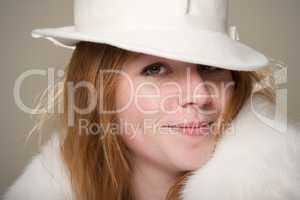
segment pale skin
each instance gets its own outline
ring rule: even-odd
[[[171,186],[179,175],[186,171],[196,170],[208,162],[213,154],[216,143],[215,135],[210,132],[203,135],[186,135],[169,128],[161,129],[166,126],[194,121],[211,121],[216,122],[221,114],[232,93],[232,87],[227,87],[232,81],[232,76],[230,71],[208,66],[203,66],[145,54],[142,54],[137,58],[126,63],[121,70],[128,76],[120,76],[116,92],[117,99],[116,104],[117,109],[123,109],[118,115],[123,127],[126,127],[122,133],[122,137],[133,154],[135,169],[133,173],[133,181],[136,198],[139,200],[163,200]]]

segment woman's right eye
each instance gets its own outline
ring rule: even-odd
[[[150,76],[163,75],[168,72],[168,70],[166,66],[164,64],[160,63],[155,63],[150,65],[149,65],[144,68],[141,73],[142,75],[146,76]]]
[[[198,65],[197,68],[198,66],[198,71],[201,72],[211,73],[220,71],[224,70],[223,68],[215,67],[207,65]]]

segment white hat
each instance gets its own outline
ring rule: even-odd
[[[234,27],[228,29],[228,0],[74,0],[74,25],[56,28],[50,28],[36,29],[32,31],[32,36],[36,38],[42,37],[50,40],[58,45],[69,48],[74,48],[79,41],[87,41],[107,44],[132,51],[193,63],[208,65],[235,70],[255,70],[263,67],[268,64],[268,59],[262,54],[250,47],[240,42],[236,39]]]

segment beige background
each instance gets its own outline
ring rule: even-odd
[[[51,44],[47,41],[38,39],[32,39],[30,35],[30,31],[35,28],[60,26],[72,24],[72,0],[0,0],[0,19],[1,29],[0,34],[1,88],[1,117],[0,162],[0,195],[19,176],[22,170],[31,157],[37,151],[37,143],[31,142],[27,145],[24,144],[24,140],[33,123],[29,115],[24,113],[16,106],[13,96],[13,90],[14,82],[21,73],[29,69],[47,69],[47,67],[62,67],[68,60],[71,54],[70,50],[59,48]],[[239,27],[240,36],[242,41],[265,53],[269,56],[283,61],[289,66],[288,75],[288,114],[300,121],[300,104],[299,83],[300,67],[298,63],[300,48],[299,38],[300,32],[299,22],[300,20],[300,0],[231,0],[231,6],[230,21]],[[31,105],[36,94],[46,87],[46,80],[36,76],[36,79],[26,80],[22,87],[22,99],[27,105]]]

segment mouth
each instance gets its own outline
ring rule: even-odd
[[[163,126],[164,128],[168,128],[180,133],[184,135],[191,136],[205,136],[209,135],[211,127],[211,126],[213,123],[213,121],[207,121],[203,122],[192,122],[183,124],[169,125]]]

